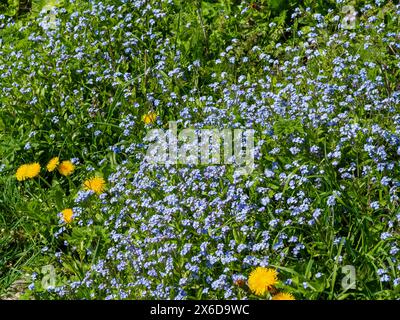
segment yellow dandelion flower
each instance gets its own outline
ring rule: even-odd
[[[27,169],[28,165],[26,164],[22,164],[17,170],[15,175],[18,181],[23,181],[27,179],[28,178],[26,172],[27,174]]]
[[[278,272],[274,269],[261,267],[257,267],[256,269],[252,271],[249,277],[248,281],[248,285],[251,291],[256,294],[261,296],[271,289],[278,281],[277,276]]]
[[[40,164],[38,163],[31,163],[33,164],[29,164],[26,170],[27,177],[29,178],[33,178],[39,175],[41,168]]]
[[[157,117],[157,114],[154,112],[150,112],[146,114],[142,117],[143,122],[147,125],[147,124],[154,123]]]
[[[273,296],[272,300],[295,300],[295,298],[291,293],[281,292]]]
[[[55,157],[51,159],[48,163],[46,167],[49,173],[50,172],[51,172],[55,170],[59,164],[60,162],[59,163],[59,158],[57,157]]]
[[[73,218],[73,210],[68,208],[69,209],[65,209],[61,212],[62,214],[62,215],[64,222],[68,224],[72,222]]]
[[[102,194],[100,193],[104,192],[106,183],[104,179],[101,177],[94,177],[90,179],[89,179],[84,182],[84,186],[86,190],[91,190],[98,194]]]
[[[60,174],[66,176],[71,175],[74,171],[75,167],[73,163],[71,161],[67,160],[64,161],[63,160],[59,166],[58,165],[58,170]]]
[[[25,164],[20,166],[17,170],[15,175],[18,181],[23,181],[27,179],[34,178],[39,175],[41,168],[39,163],[33,163],[29,164]]]

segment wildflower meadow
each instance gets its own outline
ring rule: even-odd
[[[361,300],[400,299],[400,6],[397,1],[371,0],[157,0],[0,0],[0,299],[63,300],[175,299],[266,300]]]

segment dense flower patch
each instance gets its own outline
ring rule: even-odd
[[[171,299],[345,299],[398,298],[400,293],[399,233],[400,85],[399,78],[400,56],[400,6],[390,1],[365,1],[349,13],[343,11],[344,2],[331,3],[329,9],[294,7],[271,18],[259,33],[253,24],[266,9],[241,0],[229,6],[208,3],[187,5],[178,1],[91,0],[87,2],[74,1],[23,23],[1,16],[0,27],[4,40],[0,42],[0,119],[3,174],[13,179],[8,188],[19,189],[14,213],[21,215],[34,225],[35,242],[40,243],[41,257],[25,268],[32,279],[26,294],[36,298],[119,299],[148,298]],[[145,154],[151,142],[145,137],[151,129],[167,129],[169,121],[176,121],[179,129],[253,129],[255,141],[254,165],[249,175],[236,175],[235,164],[194,164],[148,163]],[[56,281],[49,287],[44,283],[40,267],[50,264],[56,269]],[[355,286],[345,287],[343,271],[345,266],[355,269]]]

